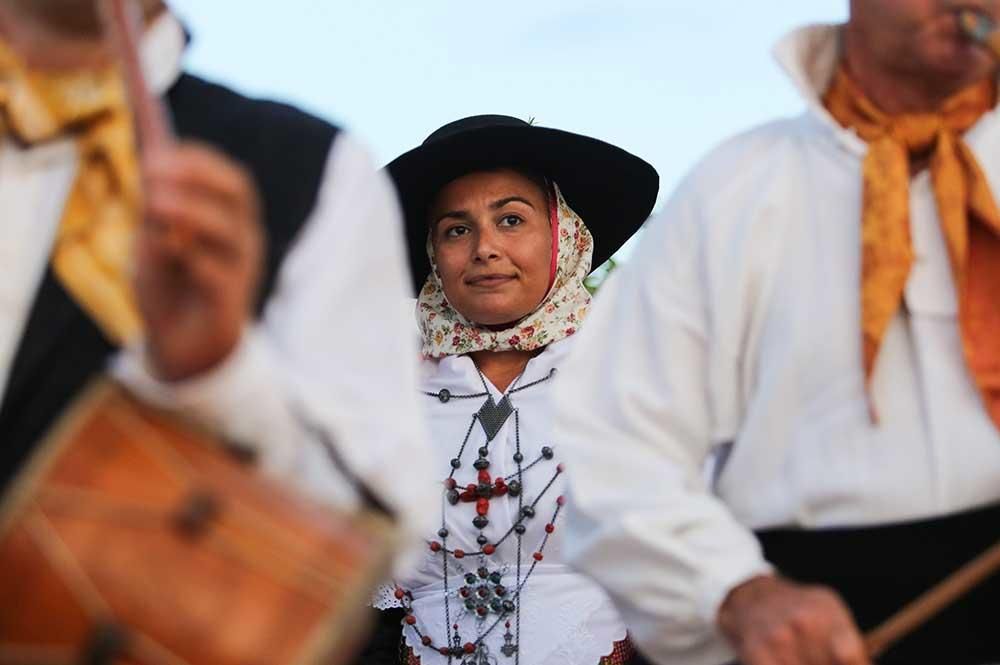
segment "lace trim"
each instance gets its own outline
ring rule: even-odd
[[[608,655],[601,658],[598,665],[628,665],[636,655],[636,651],[630,639],[626,635],[626,638],[613,644],[613,649]]]
[[[401,600],[395,597],[396,586],[392,584],[384,584],[378,586],[375,590],[370,600],[370,605],[376,609],[381,610],[385,610],[399,608],[403,607]]]
[[[637,653],[635,647],[627,636],[625,639],[614,643],[611,651],[605,656],[600,659],[597,665],[629,665]],[[421,658],[415,654],[412,648],[407,647],[407,665],[421,665]]]

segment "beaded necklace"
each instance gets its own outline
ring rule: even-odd
[[[558,463],[550,478],[530,502],[525,502],[525,472],[555,457],[551,446],[542,446],[537,457],[526,464],[521,447],[519,411],[511,400],[511,396],[552,379],[557,371],[553,367],[545,377],[521,386],[517,385],[523,375],[519,376],[498,402],[494,400],[482,372],[476,367],[484,392],[456,395],[446,389],[436,392],[421,392],[445,404],[452,401],[487,397],[485,401],[473,415],[455,457],[450,460],[450,471],[444,482],[446,504],[475,503],[475,515],[470,522],[479,533],[476,541],[481,549],[471,552],[446,546],[449,535],[443,508],[441,526],[437,534],[439,540],[428,540],[429,551],[440,556],[443,576],[445,625],[451,627],[451,635],[436,639],[424,633],[417,624],[412,605],[412,592],[397,586],[395,596],[404,608],[406,629],[412,630],[422,646],[446,656],[450,665],[457,658],[459,665],[496,665],[497,659],[484,640],[503,624],[505,630],[500,654],[520,665],[520,644],[521,593],[544,554],[549,537],[555,531],[555,522],[564,504],[564,498],[559,496],[526,572],[522,568],[523,538],[526,531],[525,521],[535,518],[541,502],[563,471],[563,466]],[[490,475],[489,445],[512,415],[514,419],[516,473],[494,479]],[[489,523],[490,501],[504,496],[517,500],[517,520],[501,537],[492,542],[482,533]],[[487,439],[473,464],[478,482],[466,484],[462,490],[454,476],[463,467],[462,458],[477,421],[483,429]],[[516,544],[515,589],[508,589],[501,584],[504,569],[490,563],[498,547],[513,537]],[[476,637],[463,637],[457,620],[463,612],[476,618]],[[464,583],[455,591],[455,600],[459,601],[455,616],[456,622],[452,622],[452,577],[459,577]],[[468,569],[462,564],[472,557],[478,557],[476,570]]]

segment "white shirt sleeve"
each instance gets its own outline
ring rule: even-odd
[[[283,262],[262,318],[245,332],[238,347],[225,362],[203,376],[175,384],[160,383],[147,370],[140,347],[119,355],[113,370],[120,380],[151,402],[186,412],[231,440],[256,450],[263,470],[312,497],[341,507],[357,501],[351,486],[332,463],[323,443],[309,429],[315,426],[325,433],[354,474],[364,480],[398,515],[405,534],[412,541],[433,526],[427,523],[436,506],[430,480],[429,453],[425,422],[417,404],[416,371],[418,357],[413,318],[405,314],[402,303],[410,292],[399,207],[388,177],[376,170],[366,151],[348,135],[339,134],[331,150],[316,207]]]
[[[735,520],[725,505],[711,494],[703,468],[713,448],[713,386],[737,382],[738,376],[709,376],[716,371],[709,359],[713,324],[707,300],[697,217],[684,203],[676,202],[648,226],[636,255],[611,275],[599,292],[557,388],[557,426],[565,439],[569,487],[567,553],[571,563],[601,583],[613,598],[639,647],[657,662],[714,665],[731,661],[733,655],[715,627],[718,606],[732,586],[770,570],[752,533]]]

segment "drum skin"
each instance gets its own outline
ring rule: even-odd
[[[67,412],[35,454],[0,506],[0,664],[229,665],[333,665],[350,662],[357,641],[364,638],[370,589],[386,574],[392,548],[390,520],[374,513],[345,514],[317,505],[263,477],[249,462],[194,427],[137,402],[118,386],[105,380],[94,385]]]

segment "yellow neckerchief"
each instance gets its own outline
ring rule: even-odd
[[[53,270],[67,291],[112,342],[121,344],[141,331],[141,323],[130,283],[132,244],[140,213],[140,182],[131,118],[118,68],[110,67],[101,71],[43,72],[29,69],[5,42],[0,38],[0,135],[30,146],[66,136],[75,138],[79,159],[76,178],[66,203],[52,251]]]
[[[964,359],[994,423],[1000,429],[1000,213],[974,154],[960,137],[996,104],[996,83],[989,79],[967,88],[945,101],[938,113],[888,115],[878,110],[841,67],[823,99],[827,109],[843,127],[854,129],[869,145],[863,164],[862,256],[861,294],[863,361],[866,382],[870,382],[880,344],[898,308],[914,257],[909,226],[909,188],[912,158],[929,158],[930,175],[942,230],[948,250],[959,306],[959,319]]]

